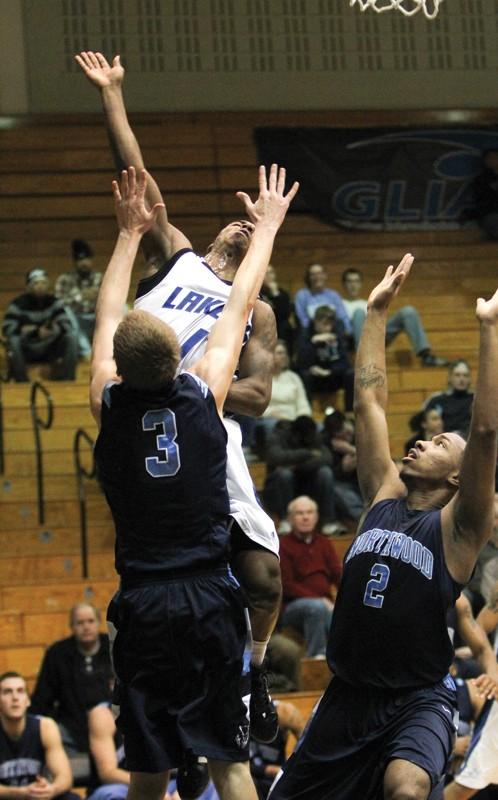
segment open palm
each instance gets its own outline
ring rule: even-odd
[[[108,86],[121,84],[124,77],[124,69],[120,62],[120,56],[116,55],[113,60],[112,65],[110,65],[104,56],[100,52],[95,53],[91,51],[84,51],[74,57],[85,74],[89,81],[98,87],[103,88]]]
[[[411,254],[406,254],[395,269],[394,266],[389,266],[382,280],[372,291],[369,296],[368,301],[369,306],[380,310],[388,308],[391,302],[397,294],[399,290],[409,274],[414,258]]]

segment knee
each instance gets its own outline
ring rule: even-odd
[[[410,305],[406,305],[401,308],[399,313],[404,320],[415,317],[419,318],[418,317],[418,311],[414,306]]]

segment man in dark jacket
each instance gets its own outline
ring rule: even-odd
[[[56,642],[48,648],[45,654],[32,699],[32,712],[53,717],[59,724],[66,750],[69,754],[88,750],[88,738],[87,711],[99,702],[109,699],[112,673],[108,635],[99,633],[100,614],[91,604],[81,603],[72,608],[70,614],[70,627],[74,635]]]
[[[56,378],[60,380],[74,380],[77,360],[77,335],[61,301],[48,291],[49,285],[47,273],[41,268],[35,268],[26,275],[26,291],[11,302],[7,309],[2,328],[2,335],[6,338],[12,375],[15,381],[22,382],[28,381],[26,370],[26,362],[42,362],[51,363],[57,360],[60,364]]]

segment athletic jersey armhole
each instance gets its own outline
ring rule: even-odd
[[[208,396],[209,389],[208,385],[200,378],[195,374],[187,370],[182,370],[179,375],[186,375],[190,377],[197,385],[200,389],[204,398]]]
[[[109,408],[111,407],[111,388],[114,386],[119,384],[119,382],[110,380],[105,385],[103,389],[102,396],[102,400],[106,407]]]
[[[185,255],[187,253],[193,253],[194,251],[190,248],[182,248],[175,253],[169,260],[162,265],[158,271],[149,277],[143,278],[139,281],[137,288],[135,299],[136,300],[146,294],[158,285],[170,271],[181,256]]]

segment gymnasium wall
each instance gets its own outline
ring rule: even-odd
[[[409,18],[393,12],[377,15],[371,11],[363,14],[347,0],[0,0],[12,25],[12,36],[17,39],[16,14],[22,13],[24,64],[17,56],[19,95],[0,86],[0,113],[16,113],[24,90],[27,113],[64,113],[96,110],[97,98],[77,73],[72,54],[82,49],[102,50],[108,57],[119,51],[128,70],[127,95],[130,108],[137,111],[348,109],[478,108],[493,107],[496,101],[498,6],[495,0],[443,0],[437,21],[427,21],[422,14]],[[0,52],[0,68],[6,58]],[[12,73],[13,66],[11,57],[7,65]]]

